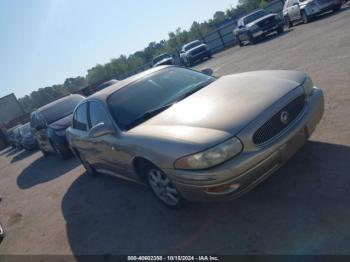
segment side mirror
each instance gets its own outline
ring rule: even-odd
[[[89,132],[89,136],[93,138],[99,137],[110,134],[114,134],[115,132],[112,128],[103,123],[99,123],[92,127]]]
[[[298,2],[294,2],[293,5],[294,6],[299,6],[299,3]]]
[[[201,69],[201,71],[204,75],[205,74],[209,76],[212,76],[213,74],[213,70],[210,68],[203,68],[205,69]]]
[[[241,29],[244,27],[241,25],[239,25],[238,28]]]

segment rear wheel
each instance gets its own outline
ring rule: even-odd
[[[305,24],[309,22],[309,18],[305,12],[306,11],[302,11],[301,15],[303,23]]]
[[[147,177],[147,181],[154,195],[165,205],[170,208],[178,209],[184,206],[186,202],[185,200],[173,185],[171,181],[163,171],[156,167],[152,165],[150,165],[146,172]]]

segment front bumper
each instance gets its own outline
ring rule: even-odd
[[[211,52],[210,50],[206,50],[202,52],[192,56],[188,56],[189,60],[192,62],[202,59],[206,57],[207,57],[211,56]]]
[[[252,36],[255,38],[261,36],[269,34],[275,31],[284,26],[283,23],[277,23],[273,25],[268,27],[257,30],[253,32],[252,31]]]
[[[193,171],[170,169],[164,170],[172,180],[174,185],[188,201],[210,201],[229,200],[234,199],[249,191],[277,170],[293,156],[306,142],[308,138],[314,131],[323,114],[324,108],[324,102],[323,93],[320,89],[315,88],[300,116],[287,129],[288,130],[267,146],[262,147],[255,150],[250,150],[244,151],[239,155],[231,160],[219,166],[207,170]],[[225,188],[224,191],[217,192],[216,188]]]

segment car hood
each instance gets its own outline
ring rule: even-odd
[[[71,114],[67,116],[54,122],[50,124],[49,123],[49,127],[55,130],[60,130],[68,128],[70,126],[73,116],[72,114]]]
[[[277,15],[275,14],[269,14],[267,15],[262,17],[256,20],[255,20],[252,22],[246,25],[247,27],[251,27],[251,26],[255,25],[260,22],[271,17],[275,17]]]
[[[236,134],[244,127],[257,117],[265,110],[274,103],[289,92],[303,83],[306,77],[304,73],[292,71],[257,71],[231,75],[223,76],[212,83],[157,115],[132,129],[129,132],[164,138],[182,140],[202,144],[214,144],[218,141],[232,136]]]
[[[206,44],[202,44],[197,46],[196,46],[193,48],[186,51],[188,53],[196,50],[201,48],[206,47]]]

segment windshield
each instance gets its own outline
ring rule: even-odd
[[[193,48],[202,44],[200,41],[196,41],[192,42],[184,46],[184,51],[187,51]]]
[[[153,64],[155,64],[162,60],[166,58],[167,58],[171,57],[167,54],[163,54],[161,55],[160,55],[154,58],[153,60]]]
[[[243,17],[244,25],[246,25],[264,16],[268,15],[268,13],[264,10],[260,10],[256,12],[251,14],[252,15],[249,15],[244,18]]]
[[[23,125],[20,130],[20,134],[23,136],[30,134],[31,134],[31,130],[30,125],[28,122],[27,124]]]
[[[101,90],[118,82],[118,80],[112,79],[112,80],[105,82],[101,84],[97,87],[97,90]]]
[[[73,111],[79,102],[83,100],[85,98],[84,97],[77,95],[70,95],[72,96],[68,96],[63,100],[49,107],[44,110],[40,111],[41,114],[44,118],[48,124],[50,124],[69,115],[73,113]]]
[[[181,100],[188,95],[207,85],[215,80],[215,78],[196,71],[175,67],[171,67],[163,69],[152,74],[113,93],[108,100],[108,104],[111,112],[115,120],[121,129],[129,129],[148,118],[152,117],[152,115],[147,115],[147,113],[159,108],[164,107],[165,111],[167,105]]]

